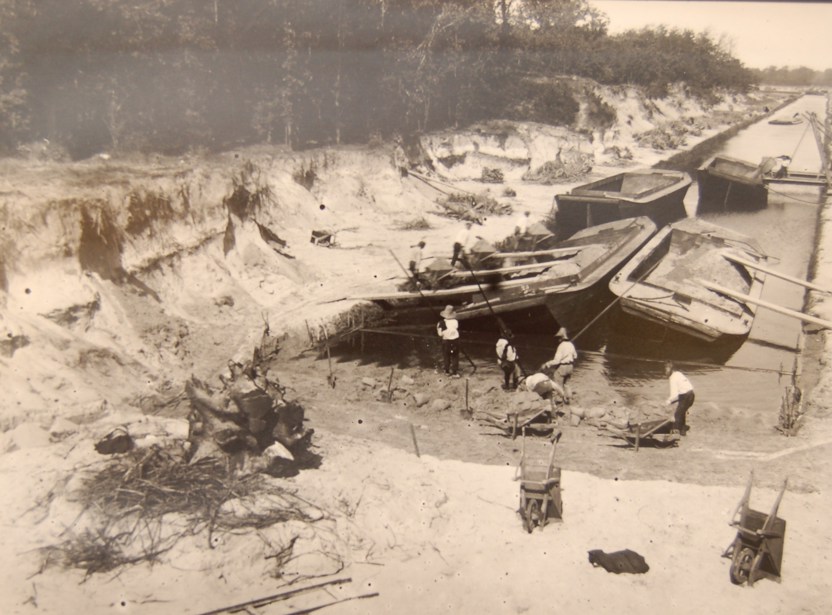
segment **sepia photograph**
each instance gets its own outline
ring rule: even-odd
[[[827,615],[832,605],[832,343],[832,2],[691,0],[0,0],[0,493],[0,613],[11,615],[202,615],[642,614]]]

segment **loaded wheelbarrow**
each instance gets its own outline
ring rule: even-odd
[[[552,421],[552,414],[550,409],[545,407],[539,407],[531,409],[506,413],[503,417],[483,411],[478,413],[478,418],[490,426],[499,429],[514,441],[519,433],[528,431],[541,435],[549,435],[555,430],[555,425]]]
[[[768,578],[779,582],[784,544],[786,521],[777,516],[779,506],[785,491],[788,480],[784,481],[782,488],[769,514],[750,509],[749,502],[753,476],[752,472],[744,494],[733,515],[730,525],[737,527],[737,536],[722,555],[732,560],[729,573],[731,582],[738,585],[747,583],[751,585],[760,578]]]
[[[551,439],[551,450],[547,462],[535,459],[527,459],[525,448],[525,429],[520,463],[515,478],[520,480],[520,495],[519,512],[523,521],[523,525],[527,532],[531,533],[537,525],[542,528],[547,524],[549,519],[562,520],[563,512],[563,505],[561,495],[561,469],[553,465],[556,446],[563,432],[559,432]]]
[[[623,439],[637,451],[642,444],[651,444],[658,447],[669,447],[677,444],[680,439],[680,433],[673,432],[674,420],[670,418],[645,421],[629,425],[624,429],[606,428],[612,435]]]

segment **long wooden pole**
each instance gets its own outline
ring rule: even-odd
[[[700,279],[695,282],[706,288],[724,295],[762,307],[769,309],[776,312],[814,324],[821,326],[827,329],[832,329],[832,322],[811,316],[795,310],[793,310],[737,292],[723,286]]]
[[[782,273],[749,260],[727,253],[723,253],[723,257],[728,260],[750,268],[758,270],[770,275],[774,276],[801,286],[822,292],[828,293],[832,293],[832,290],[824,288],[811,282]]]

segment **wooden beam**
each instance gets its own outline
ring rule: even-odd
[[[773,276],[813,290],[832,294],[832,290],[827,289],[806,280],[791,276],[767,267],[761,265],[753,261],[727,253],[723,253],[723,257],[728,260],[742,265],[746,267],[758,270]]]
[[[450,277],[460,277],[487,276],[491,274],[513,273],[518,272],[537,269],[546,269],[559,264],[555,261],[550,262],[527,264],[495,269],[477,270],[472,272],[463,270],[453,271],[446,275]]]
[[[733,290],[705,280],[697,279],[695,282],[708,289],[721,294],[755,305],[807,322],[821,326],[827,329],[832,329],[832,322],[793,310],[737,292]]]
[[[598,247],[603,247],[603,244],[587,244],[579,246],[541,250],[518,252],[506,252],[502,251],[491,254],[486,258],[508,257],[513,258],[519,258],[539,256],[552,255],[550,256],[576,253],[589,248]]]

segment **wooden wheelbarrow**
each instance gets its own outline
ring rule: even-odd
[[[490,426],[495,427],[514,440],[522,432],[529,431],[541,435],[549,435],[555,430],[555,425],[552,421],[551,409],[543,407],[539,407],[530,410],[506,413],[503,417],[483,411],[478,413],[478,418]]]
[[[607,431],[616,437],[622,438],[637,451],[642,444],[649,444],[659,447],[669,447],[677,444],[680,439],[680,433],[673,433],[674,420],[670,418],[645,421],[629,425],[624,429],[606,427]]]
[[[788,479],[784,480],[783,486],[769,514],[750,509],[749,502],[753,476],[752,471],[744,494],[733,515],[730,524],[738,529],[734,540],[721,556],[732,559],[729,575],[731,582],[738,585],[746,583],[751,586],[757,579],[764,578],[780,581],[782,559],[786,525],[786,521],[777,516],[779,506],[787,486]]]
[[[559,432],[551,439],[551,450],[547,462],[526,458],[524,429],[522,450],[520,463],[516,471],[515,480],[520,479],[520,495],[519,510],[523,523],[524,528],[529,534],[538,526],[542,528],[546,525],[549,519],[562,520],[563,514],[563,506],[561,494],[561,469],[553,465],[556,446],[563,432]]]

